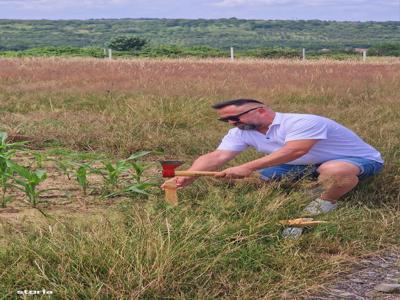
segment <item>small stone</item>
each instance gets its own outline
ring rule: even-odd
[[[374,287],[375,290],[380,292],[389,293],[399,293],[400,291],[400,284],[391,284],[383,283]]]

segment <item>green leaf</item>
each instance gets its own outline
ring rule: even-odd
[[[17,179],[16,177],[15,181],[16,183],[24,187],[25,188],[29,187],[28,186],[28,183],[20,179]]]
[[[26,168],[13,162],[9,161],[7,162],[9,166],[9,167],[19,175],[29,180],[32,179],[32,173]]]
[[[117,169],[121,172],[122,172],[128,169],[129,167],[129,166],[126,160],[121,160],[117,162],[116,165],[116,169]]]
[[[131,162],[131,164],[135,170],[137,174],[137,175],[141,175],[143,172],[145,168],[141,164],[133,162]]]
[[[34,172],[37,177],[39,179],[39,183],[40,182],[44,181],[47,177],[47,174],[45,170],[35,170],[35,172]]]
[[[151,194],[141,189],[136,186],[131,186],[127,188],[127,192],[128,191],[132,193],[137,193],[146,195],[150,195]]]
[[[135,186],[139,188],[140,189],[144,190],[150,187],[156,186],[160,185],[156,183],[146,182],[144,183],[136,184]]]
[[[100,167],[99,169],[86,164],[84,165],[87,170],[91,172],[90,173],[94,174],[98,174],[103,176],[104,174],[103,175],[103,171]]]
[[[142,157],[151,153],[153,152],[151,151],[141,151],[137,152],[133,154],[128,158],[126,159],[129,160],[134,160],[138,158]]]
[[[112,164],[108,162],[105,162],[103,163],[107,171],[110,173],[114,171],[115,171],[115,169],[112,165]]]
[[[85,166],[81,166],[77,169],[76,174],[78,178],[86,178],[87,172],[87,168],[86,170]]]
[[[0,132],[0,141],[1,145],[2,145],[6,144],[6,140],[8,136],[6,132]]]

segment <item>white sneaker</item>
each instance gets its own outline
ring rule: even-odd
[[[314,216],[334,210],[337,206],[337,203],[334,204],[329,201],[323,200],[319,198],[317,198],[317,199],[311,202],[304,208],[303,213],[304,214],[308,216]]]
[[[282,236],[285,238],[295,239],[300,237],[303,231],[303,228],[299,227],[287,227],[289,228],[285,228],[282,232]]]

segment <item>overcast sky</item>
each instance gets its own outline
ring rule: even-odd
[[[192,19],[203,18],[208,19],[233,17],[247,19],[309,19],[332,20],[370,21],[386,21],[391,20],[400,21],[400,0],[185,0],[49,0],[0,0],[0,19],[79,19],[102,18],[185,18]]]

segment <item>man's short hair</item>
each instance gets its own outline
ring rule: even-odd
[[[261,102],[253,99],[234,99],[232,100],[228,100],[214,104],[213,106],[212,104],[212,108],[216,109],[220,109],[231,105],[237,106],[241,106],[250,103],[252,103],[265,104]]]

